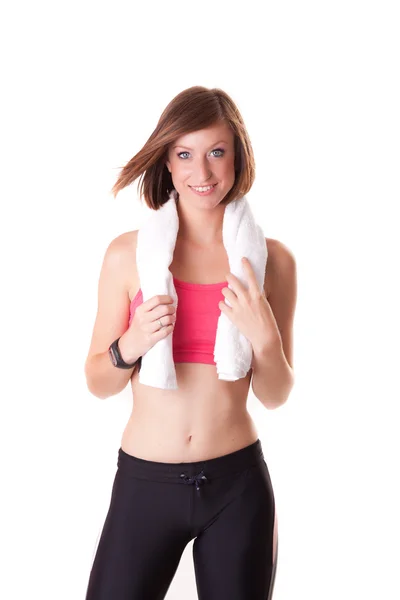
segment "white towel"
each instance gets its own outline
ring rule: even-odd
[[[174,188],[169,195],[169,200],[157,211],[153,210],[148,218],[139,229],[137,241],[136,260],[138,274],[144,302],[157,294],[171,296],[179,319],[178,298],[169,266],[172,262],[179,225],[179,218],[177,210],[177,193]],[[225,206],[222,229],[223,243],[227,253],[230,271],[237,277],[247,290],[248,285],[242,261],[242,257],[248,258],[257,280],[260,290],[263,290],[267,256],[267,250],[263,229],[256,223],[246,196],[243,196]],[[219,380],[233,381],[246,376],[251,366],[252,358],[252,347],[249,341],[222,311],[218,319],[214,352],[214,358]],[[173,332],[158,342],[143,355],[139,377],[140,383],[163,389],[178,389],[172,346]],[[230,307],[229,301],[221,294],[221,299]],[[193,313],[193,320],[198,317]],[[227,283],[227,287],[233,288]]]

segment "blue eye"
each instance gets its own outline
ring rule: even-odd
[[[225,151],[224,149],[218,148],[211,151],[214,152],[220,152],[221,154],[217,156],[217,158],[222,157],[224,155]],[[177,155],[180,159],[182,154],[189,154],[189,152],[187,151],[183,151],[177,154]]]

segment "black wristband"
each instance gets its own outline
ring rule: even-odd
[[[130,364],[126,363],[122,358],[118,344],[120,338],[117,338],[109,347],[108,351],[112,364],[116,367],[124,369],[132,369],[139,360],[141,364],[141,356],[134,362]]]

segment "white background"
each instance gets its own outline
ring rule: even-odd
[[[106,245],[119,233],[139,228],[144,212],[138,201],[136,182],[113,199],[110,190],[122,166],[139,150],[153,130],[164,107],[178,92],[193,85],[222,88],[231,95],[243,115],[255,152],[257,175],[248,199],[267,237],[279,239],[291,249],[297,260],[298,288],[294,342],[295,386],[286,405],[275,411],[266,411],[250,392],[249,408],[257,426],[274,485],[279,522],[279,560],[273,600],[399,599],[399,535],[399,366],[398,218],[394,216],[399,204],[399,24],[395,1],[286,2],[86,2],[15,2],[2,9],[1,20],[1,307],[1,567],[0,596],[6,599],[83,600],[95,545],[108,507],[120,440],[132,403],[129,389],[102,402],[87,391],[83,369],[97,306],[97,281]],[[166,598],[191,600],[197,598],[190,544],[186,548]]]

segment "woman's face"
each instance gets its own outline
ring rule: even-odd
[[[166,166],[171,174],[174,187],[182,199],[192,202],[215,205],[222,201],[233,185],[235,180],[234,163],[234,134],[227,123],[219,123],[208,128],[199,130],[179,137],[169,148]],[[211,191],[197,192],[194,188],[200,186],[206,187],[214,185]]]

